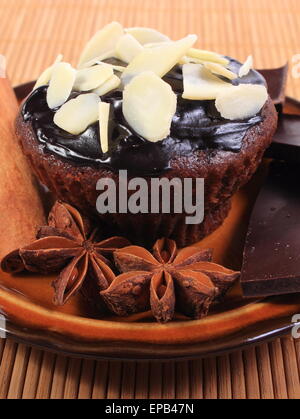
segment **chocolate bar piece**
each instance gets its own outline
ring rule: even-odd
[[[276,106],[278,111],[282,111],[282,106],[285,101],[285,91],[287,79],[288,69],[288,63],[283,66],[279,68],[275,69],[268,69],[258,70],[264,77],[266,79],[268,87],[268,91],[271,98]]]
[[[244,295],[248,297],[264,296],[300,292],[300,197],[299,188],[300,170],[299,165],[293,165],[282,162],[272,162],[269,173],[265,183],[260,192],[252,213],[244,250],[243,264],[241,274],[241,282]]]
[[[282,114],[279,116],[278,127],[274,137],[271,145],[264,156],[280,160],[284,160],[292,162],[300,162],[300,115],[288,114]]]
[[[272,143],[265,153],[265,157],[292,162],[300,162],[300,103],[294,99],[288,98],[285,103],[285,89],[287,76],[288,64],[280,68],[271,70],[259,70],[266,80],[267,81],[269,93],[279,113],[278,127],[273,139]],[[284,104],[284,114],[282,108]]]

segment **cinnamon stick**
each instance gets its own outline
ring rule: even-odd
[[[18,110],[18,103],[10,83],[6,76],[5,61],[5,57],[0,55],[0,259],[12,250],[29,243],[34,239],[37,226],[44,225],[45,221],[43,208],[35,180],[31,172],[25,156],[15,134],[14,123]]]

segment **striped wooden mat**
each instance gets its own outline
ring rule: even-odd
[[[75,62],[83,45],[96,29],[113,20],[118,20],[127,26],[147,26],[154,27],[176,38],[192,33],[199,33],[199,46],[233,56],[243,61],[250,52],[254,56],[256,67],[262,68],[280,66],[288,60],[293,67],[293,57],[300,52],[300,7],[298,0],[165,0],[0,0],[0,53],[7,55],[9,75],[15,85],[35,78],[62,51],[67,61]],[[287,337],[257,347],[214,358],[193,361],[161,363],[136,363],[92,361],[68,358],[14,343],[10,340],[0,340],[0,398],[152,398],[300,398],[300,342]],[[300,79],[293,78],[290,70],[287,94],[300,99]]]
[[[156,363],[143,362],[135,363],[94,361],[68,358],[14,343],[10,340],[0,342],[0,361],[1,359],[1,344],[4,346],[0,371],[0,398],[141,398],[150,399],[169,398],[226,398],[252,398],[300,398],[299,378],[300,358],[300,341],[293,341],[289,337],[266,344],[220,357],[191,361]]]

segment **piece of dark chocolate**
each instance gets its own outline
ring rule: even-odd
[[[266,69],[258,70],[264,77],[267,81],[268,91],[271,98],[276,106],[278,111],[281,111],[283,105],[285,101],[285,92],[287,79],[288,69],[288,62],[285,65],[279,68],[273,69]]]
[[[265,154],[266,157],[293,162],[300,162],[300,115],[286,114],[281,114],[279,118],[277,130],[273,138],[272,143],[268,149]]]
[[[270,166],[269,174],[260,192],[252,213],[244,250],[243,264],[241,274],[241,283],[244,296],[253,297],[300,292],[300,190],[299,186],[300,172],[299,165],[295,165],[274,161]]]

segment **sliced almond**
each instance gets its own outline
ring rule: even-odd
[[[63,54],[59,54],[56,58],[54,62],[54,64],[61,62],[62,62],[63,58]]]
[[[241,84],[238,86],[232,86],[231,88],[221,92],[217,96],[215,104],[222,117],[231,120],[240,120],[247,119],[257,114],[262,108],[268,99],[268,95],[266,87],[261,85]]]
[[[108,66],[112,68],[112,69],[121,73],[125,71],[126,69],[126,67],[113,64],[109,63],[101,62],[98,63],[105,66]]]
[[[115,50],[110,50],[94,58],[89,61],[83,63],[77,66],[78,69],[81,69],[91,67],[96,64],[103,61],[104,60],[114,57],[115,53]]]
[[[113,64],[101,61],[97,58],[96,58],[81,66],[81,70],[82,69],[94,66],[95,65],[99,65],[108,66],[112,68],[114,70],[120,72],[124,72],[126,68],[126,67]]]
[[[187,56],[183,56],[179,61],[178,64],[182,64],[180,65],[186,64],[190,62],[188,57]]]
[[[134,78],[125,88],[123,95],[123,113],[126,120],[136,133],[148,140],[154,142],[160,141],[169,135],[172,119],[176,111],[177,98],[175,94],[172,90],[169,84],[160,79],[155,73],[148,71],[140,74]]]
[[[253,59],[252,55],[249,55],[244,64],[240,67],[239,72],[239,77],[243,77],[247,75],[253,67]]]
[[[53,65],[51,65],[51,66],[47,68],[41,73],[36,82],[33,88],[33,90],[37,89],[37,88],[48,84],[51,78],[53,67]]]
[[[221,64],[222,65],[226,66],[229,64],[229,60],[227,59],[223,56],[217,53],[211,51],[196,49],[197,48],[192,48],[188,51],[187,55],[190,57],[197,59],[201,61],[209,61]]]
[[[183,77],[184,91],[182,97],[186,99],[195,100],[211,100],[215,99],[220,91],[225,90],[232,87],[232,84],[224,81],[214,75],[201,64],[183,64]]]
[[[214,74],[222,76],[230,80],[233,80],[238,78],[237,74],[234,73],[226,68],[220,64],[212,62],[205,62],[204,64],[205,68],[206,68]]]
[[[63,58],[63,54],[59,54],[56,58],[53,64],[49,67],[44,70],[39,77],[36,82],[33,88],[33,90],[34,90],[41,86],[46,85],[48,84],[51,78],[52,73],[54,65],[55,64],[61,62]]]
[[[126,63],[130,63],[143,49],[142,45],[131,35],[130,34],[126,34],[121,37],[117,43],[115,53],[116,58],[117,58]]]
[[[100,102],[98,106],[99,106],[99,124],[100,142],[101,148],[103,153],[106,153],[108,150],[108,125],[109,119],[110,103]]]
[[[158,42],[148,43],[143,45],[144,48],[154,48],[162,46],[164,46],[168,43],[172,43],[175,41],[165,41],[163,42]]]
[[[100,96],[102,96],[119,87],[121,83],[121,80],[116,75],[112,75],[110,78],[101,85],[92,91],[95,93],[99,95]]]
[[[187,37],[175,42],[169,42],[164,46],[153,48],[147,48],[137,55],[124,71],[122,77],[122,81],[126,84],[135,76],[145,71],[151,71],[161,77],[162,77],[174,67],[196,41],[198,37],[195,35],[188,35]]]
[[[53,67],[51,77],[47,91],[47,103],[49,108],[53,109],[57,107],[62,105],[68,98],[72,90],[74,83],[76,75],[76,70],[72,68],[70,64],[65,62],[56,63]]]
[[[170,41],[170,38],[158,31],[154,29],[145,27],[131,27],[133,28],[129,28],[125,29],[125,32],[131,35],[142,45],[151,43],[164,42]]]
[[[203,65],[205,62],[206,61],[202,60],[192,57],[188,56],[185,56],[184,58],[186,61],[186,63],[201,64]]]
[[[99,31],[89,40],[84,49],[80,57],[79,61],[79,65],[89,61],[96,57],[106,53],[107,52],[115,49],[115,47],[119,39],[123,35],[124,31],[121,24],[117,22],[112,22]]]
[[[53,67],[53,65],[51,65],[51,66],[47,68],[41,73],[36,82],[33,88],[33,90],[34,90],[41,86],[46,85],[48,84],[51,78]]]
[[[110,66],[96,65],[89,68],[82,69],[77,71],[74,85],[74,89],[78,91],[88,91],[96,88],[101,85],[110,78],[113,74],[113,70]]]
[[[57,126],[66,131],[74,135],[77,135],[85,131],[87,127],[98,120],[99,114],[98,105],[100,101],[99,96],[94,93],[90,93],[86,94],[82,94],[73,99],[70,100],[63,105],[61,107],[54,115],[54,122]]]

